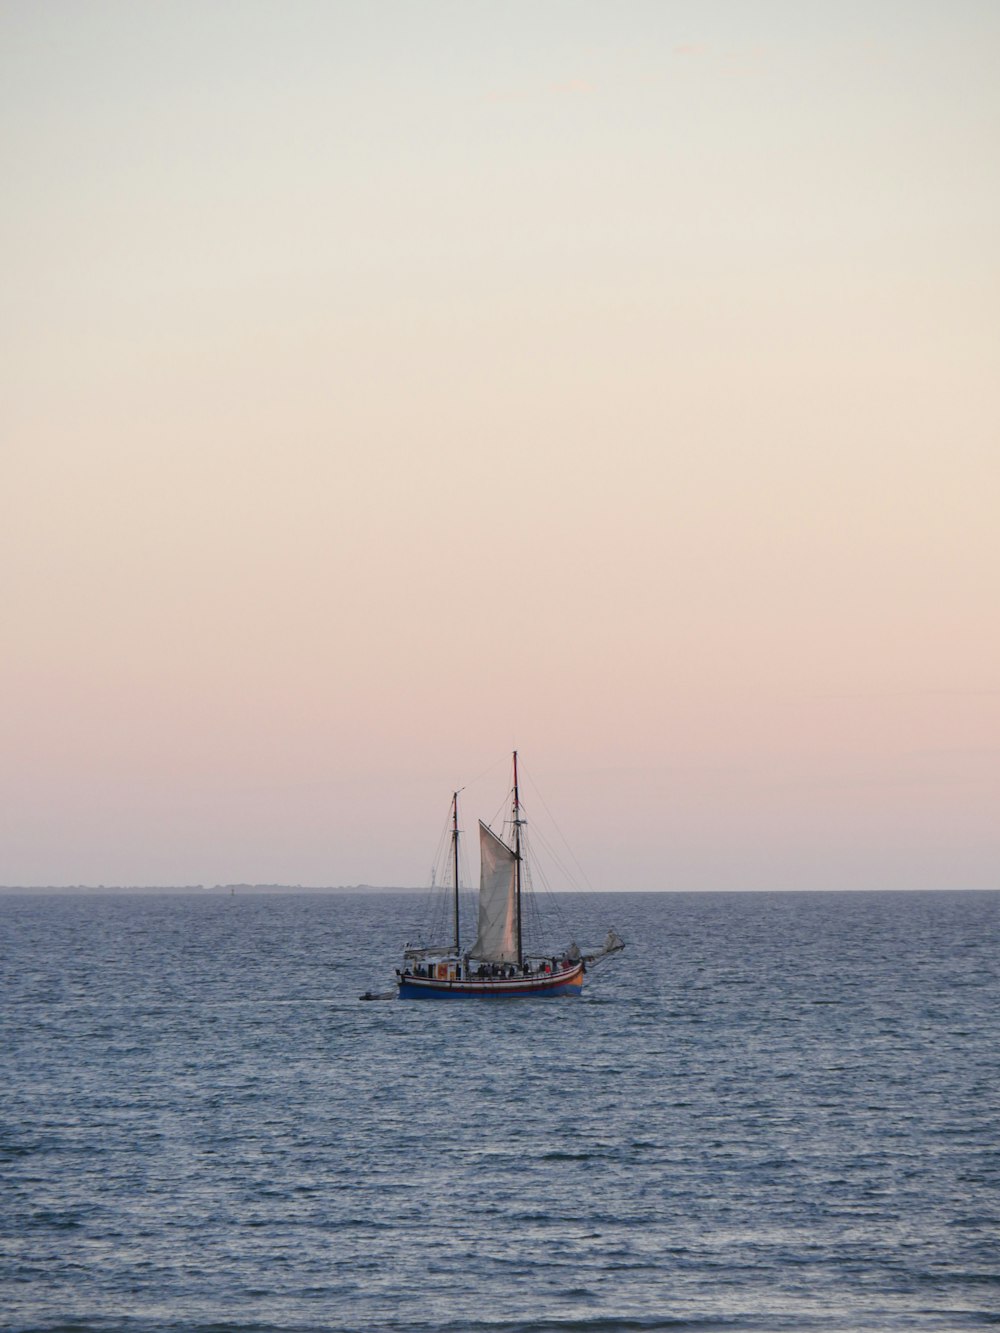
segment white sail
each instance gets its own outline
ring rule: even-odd
[[[480,821],[481,867],[478,930],[477,940],[468,955],[474,959],[492,962],[517,962],[517,947],[515,913],[516,859],[514,852]]]

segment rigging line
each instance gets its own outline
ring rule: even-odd
[[[544,933],[565,932],[570,939],[572,935],[571,926],[549,881],[544,861],[549,860],[565,879],[573,891],[579,891],[579,883],[544,834],[539,824],[529,820],[525,833],[529,871],[533,867],[534,875],[541,889],[534,896],[540,922],[544,911]],[[536,842],[540,843],[545,852],[545,859],[530,855],[532,845]]]
[[[419,898],[420,916],[411,922],[411,929],[417,930],[417,937],[429,926],[436,931],[438,917],[441,911],[440,898],[441,884],[427,885],[426,891]],[[443,870],[447,844],[450,832],[449,826],[451,813],[449,802],[449,811],[440,832],[432,863],[434,875]],[[418,927],[416,921],[421,923]]]
[[[510,823],[509,814],[510,802],[506,796],[487,825],[492,833],[495,825],[500,827],[500,833],[494,835],[500,837],[503,841],[503,833]]]
[[[579,885],[575,879],[572,871],[564,862],[550,842],[536,826],[534,833],[534,837],[541,845],[549,859],[565,878],[571,890],[579,891]]]
[[[533,838],[537,840],[544,849],[547,857],[563,876],[572,890],[579,891],[579,885],[573,872],[565,863],[537,822],[531,821],[530,826],[533,831]],[[552,891],[543,871],[541,877],[547,890]]]
[[[547,815],[588,887],[593,892],[593,887],[582,865],[579,861],[545,801],[541,792],[530,773],[527,771],[526,775],[541,803]]]
[[[539,889],[529,896],[529,904],[534,911],[540,938],[548,934],[554,935],[557,930],[571,935],[570,925],[551,887],[543,864],[532,853],[532,842],[537,838],[563,873],[573,881],[536,825],[530,838],[525,834],[526,848],[525,853],[528,870],[529,884],[533,883],[532,877],[539,882]]]
[[[471,779],[467,782],[466,786],[472,786],[479,782],[484,778],[492,774],[502,764],[509,762],[506,758],[496,760],[485,770],[476,777]],[[458,790],[465,790],[465,787]]]
[[[459,857],[459,882],[460,891],[464,893],[469,891],[473,888],[470,866],[466,852],[464,840],[460,842]]]

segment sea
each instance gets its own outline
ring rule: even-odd
[[[596,945],[613,926],[628,948],[591,969],[582,997],[488,1002],[360,1001],[362,991],[388,989],[420,895],[393,893],[26,895],[0,897],[0,1329],[22,1333],[649,1333],[656,1330],[740,1333],[975,1330],[1000,1324],[1000,893],[642,893],[560,895],[559,909],[581,945]]]

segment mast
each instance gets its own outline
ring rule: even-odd
[[[453,849],[454,897],[454,949],[457,956],[460,951],[459,887],[459,833],[457,815],[457,791],[453,795],[453,829],[452,833]]]
[[[519,798],[517,767],[517,750],[513,754],[513,817],[515,836],[515,886],[517,961],[519,969],[523,964],[521,892],[521,865],[522,857],[521,850]]]

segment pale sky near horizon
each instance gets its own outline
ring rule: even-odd
[[[466,795],[465,826],[497,809],[514,743],[596,889],[982,888],[1000,886],[1000,9],[995,3],[642,2],[423,3],[7,3],[0,3],[0,163],[3,175],[0,328],[0,884],[416,883],[425,876],[452,789],[490,770]]]

